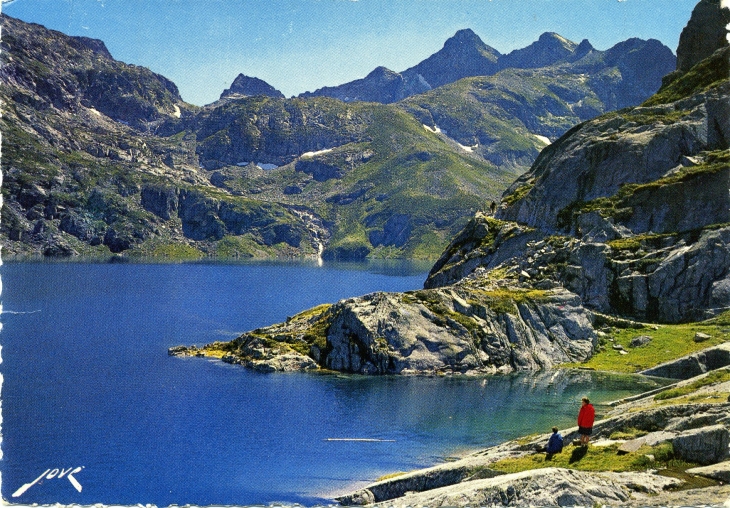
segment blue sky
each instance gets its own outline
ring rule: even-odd
[[[380,64],[398,72],[409,68],[440,49],[446,39],[462,28],[472,28],[486,43],[503,53],[531,44],[542,33],[550,30],[576,42],[586,38],[600,50],[631,37],[658,39],[675,51],[681,31],[698,0],[16,0],[3,3],[3,13],[73,35],[82,35],[103,40],[116,59],[149,68],[176,82],[184,100],[200,106],[215,101],[239,73],[259,77],[289,96],[362,78]]]

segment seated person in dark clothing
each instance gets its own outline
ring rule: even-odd
[[[553,434],[551,436],[545,449],[545,451],[549,459],[553,454],[561,452],[563,448],[563,438],[559,432],[557,427],[553,427],[552,430]]]

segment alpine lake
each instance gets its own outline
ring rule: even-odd
[[[603,403],[651,388],[639,378],[568,370],[488,377],[373,377],[327,374],[258,373],[212,359],[168,357],[168,347],[232,339],[245,331],[277,322],[319,304],[376,291],[404,291],[422,288],[429,266],[399,261],[372,262],[359,264],[301,262],[217,264],[6,262],[2,267],[2,430],[2,499],[12,503],[207,505],[335,505],[334,497],[372,482],[382,475],[421,468],[522,435],[575,425],[580,398],[587,394],[596,404],[600,417]]]

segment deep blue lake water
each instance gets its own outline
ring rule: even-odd
[[[427,269],[402,263],[359,265],[269,264],[135,264],[7,263],[2,266],[2,410],[2,497],[18,503],[137,504],[266,504],[273,503],[330,504],[335,495],[366,484],[384,474],[433,465],[454,454],[492,445],[505,439],[573,423],[581,395],[602,402],[642,390],[628,379],[595,379],[586,372],[496,377],[487,379],[380,378],[303,374],[261,374],[207,359],[167,357],[167,347],[180,344],[199,344],[233,338],[243,331],[271,324],[312,306],[378,290],[398,291],[421,288]],[[363,438],[383,441],[331,441],[327,438]],[[82,489],[79,493],[68,478],[70,472]],[[12,497],[24,484],[31,484],[19,497]]]

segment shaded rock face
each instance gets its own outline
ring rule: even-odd
[[[323,182],[332,179],[337,179],[342,177],[344,173],[340,167],[315,160],[298,160],[295,165],[295,170],[312,175],[313,179],[319,182]]]
[[[620,109],[640,104],[658,90],[662,83],[662,79],[676,63],[676,59],[671,50],[659,41],[654,39],[644,40],[636,38],[632,38],[618,43],[603,54],[602,67],[617,69],[621,76],[620,82],[616,82],[611,72],[602,72],[588,63],[592,59],[590,57],[575,63],[576,68],[595,69],[591,78],[595,90],[608,109]],[[585,60],[586,66],[581,66]]]
[[[727,26],[730,22],[730,9],[721,7],[721,0],[701,0],[696,6],[688,23],[682,32],[677,50],[677,70],[684,72],[688,71],[695,65],[710,55],[719,48],[728,46],[727,33]]]
[[[152,213],[165,220],[169,220],[177,211],[178,207],[178,190],[174,188],[170,187],[149,186],[142,189],[141,194],[141,203],[144,209]]]
[[[232,83],[230,88],[221,93],[221,99],[227,97],[235,95],[246,96],[255,96],[260,95],[277,98],[284,98],[284,94],[259,78],[247,76],[243,74],[239,74]]]
[[[91,218],[82,216],[74,212],[70,212],[62,217],[59,224],[59,229],[70,234],[83,241],[89,242],[90,245],[99,245],[104,237],[105,231],[105,224],[99,221],[95,221]]]
[[[370,252],[370,248],[366,246],[346,246],[327,247],[322,254],[322,259],[330,261],[360,261],[365,260]]]
[[[381,245],[401,247],[406,244],[411,234],[412,228],[410,216],[405,214],[394,214],[389,217],[383,226],[382,230],[378,230],[372,231],[369,235],[369,239],[371,244],[376,247]]]

